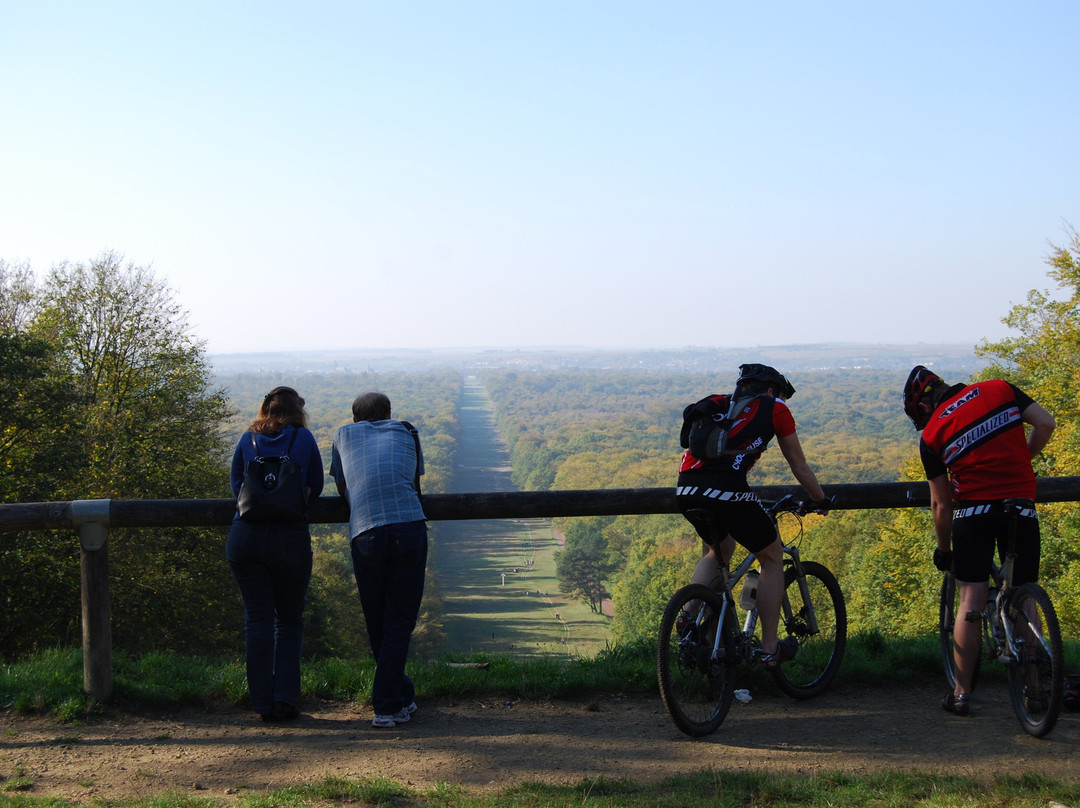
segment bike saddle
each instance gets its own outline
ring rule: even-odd
[[[693,508],[683,511],[684,517],[693,525],[699,536],[711,545],[719,544],[723,537],[718,535],[719,531],[713,513],[707,509]]]

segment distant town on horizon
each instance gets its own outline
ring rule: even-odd
[[[208,354],[217,373],[286,371],[295,372],[422,372],[426,370],[453,368],[471,372],[495,368],[517,368],[530,371],[564,369],[627,370],[702,373],[734,372],[740,363],[753,362],[772,364],[785,373],[796,372],[867,369],[908,371],[915,363],[968,374],[985,366],[987,361],[975,356],[974,345],[938,343],[882,344],[856,343],[809,343],[805,344],[741,347],[715,347],[689,346],[678,349],[608,349],[570,346],[544,347],[393,349],[365,348]]]

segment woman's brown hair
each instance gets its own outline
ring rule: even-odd
[[[260,434],[279,434],[285,426],[305,427],[307,423],[307,416],[304,410],[305,401],[292,387],[280,386],[270,391],[264,398],[260,406],[258,415],[249,427],[249,431]]]

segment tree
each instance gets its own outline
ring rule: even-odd
[[[27,266],[11,267],[0,260],[0,411],[5,414],[0,426],[0,503],[48,501],[82,459],[72,439],[74,433],[68,414],[79,409],[79,396],[57,347],[26,331],[34,314],[37,297],[34,277]],[[77,614],[71,606],[79,602],[78,547],[74,541],[55,541],[52,536],[26,533],[0,534],[0,654],[78,640]]]
[[[1058,426],[1050,442],[1035,463],[1039,476],[1066,476],[1080,474],[1080,276],[1080,234],[1075,228],[1067,227],[1068,241],[1064,246],[1053,245],[1046,262],[1050,268],[1047,274],[1057,285],[1057,292],[1031,290],[1025,303],[1014,306],[1002,322],[1019,332],[1018,336],[981,344],[978,353],[994,361],[982,374],[983,378],[1004,377],[1017,384],[1053,414]],[[1075,637],[1080,633],[1080,553],[1074,540],[1080,524],[1074,503],[1040,506],[1042,540],[1041,581],[1054,598],[1065,633]]]
[[[0,300],[0,332],[9,333],[17,333],[25,330],[33,314],[36,303],[35,280],[32,270],[28,264],[9,265],[6,261],[0,259]]]
[[[1026,303],[1016,305],[1002,321],[1020,334],[997,342],[983,341],[976,353],[992,360],[992,364],[980,375],[984,378],[1006,377],[1021,387],[1055,415],[1059,426],[1044,453],[1040,473],[1076,474],[1080,468],[1080,426],[1076,417],[1080,412],[1080,235],[1075,229],[1069,227],[1070,242],[1065,246],[1054,246],[1046,262],[1051,267],[1047,274],[1058,285],[1058,292],[1033,290],[1028,293]]]
[[[688,583],[694,568],[703,551],[701,542],[693,529],[681,515],[651,515],[632,518],[620,517],[616,524],[636,527],[636,536],[620,538],[619,543],[628,545],[626,565],[613,587],[612,597],[614,608],[612,632],[618,642],[630,642],[640,638],[654,640],[664,609],[677,590]]]
[[[618,559],[610,552],[596,519],[574,521],[567,527],[565,550],[556,553],[556,570],[560,591],[581,599],[589,605],[593,612],[600,613],[602,602],[606,594],[606,583],[619,565]]]
[[[209,390],[211,371],[203,345],[189,332],[186,315],[175,301],[171,290],[147,268],[121,264],[119,257],[109,252],[88,266],[63,264],[52,270],[45,282],[46,301],[37,318],[37,328],[62,351],[72,370],[86,404],[82,414],[83,438],[88,460],[88,475],[75,482],[79,497],[139,498],[204,496],[215,488],[222,494],[221,465],[207,461],[225,456],[219,425],[231,415],[224,390]]]
[[[219,430],[230,414],[225,393],[210,388],[211,370],[202,344],[190,334],[186,319],[169,288],[149,271],[107,253],[89,264],[62,264],[49,272],[41,289],[32,288],[25,273],[8,272],[4,283],[25,293],[17,307],[6,303],[2,309],[9,347],[32,359],[24,373],[23,406],[27,413],[55,414],[32,430],[21,429],[12,442],[23,466],[0,469],[0,489],[25,497],[12,478],[35,469],[37,490],[49,500],[104,498],[195,498],[227,494],[224,461],[228,449]],[[115,645],[130,652],[161,647],[202,653],[236,647],[241,638],[239,600],[224,560],[222,532],[205,529],[112,530],[109,541]],[[41,595],[27,590],[43,581],[64,581],[63,591],[71,590],[72,559],[79,547],[71,534],[57,532],[30,537],[29,543],[0,545],[0,584],[17,609],[40,608]],[[32,614],[34,634],[5,634],[0,651],[7,654],[42,644],[70,643],[78,617],[78,597],[67,598],[62,606]],[[30,457],[55,470],[51,479]]]

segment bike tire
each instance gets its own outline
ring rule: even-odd
[[[657,652],[657,673],[661,698],[670,717],[679,730],[692,737],[700,737],[716,731],[724,720],[730,708],[734,692],[735,670],[737,666],[735,629],[731,620],[725,620],[723,626],[719,625],[723,607],[723,597],[705,585],[692,584],[679,589],[669,603],[661,620]],[[700,604],[696,610],[694,623],[680,636],[675,624],[681,611],[691,604]],[[716,630],[722,631],[721,660],[711,660]]]
[[[796,638],[799,647],[795,657],[779,666],[772,674],[779,687],[792,698],[805,699],[818,695],[826,689],[839,670],[846,649],[847,625],[846,602],[836,577],[822,564],[805,560],[802,565],[809,594],[809,604],[805,601],[794,564],[785,568],[785,587],[778,632],[781,640],[786,636]],[[811,606],[817,623],[817,631],[812,633],[808,619]]]
[[[1012,628],[1014,660],[1007,666],[1011,701],[1022,726],[1027,733],[1036,737],[1043,737],[1053,729],[1057,722],[1063,703],[1064,671],[1063,647],[1057,615],[1049,596],[1039,584],[1029,583],[1014,589],[1008,599],[1005,614]]]
[[[939,603],[939,645],[944,672],[950,692],[956,688],[956,672],[954,650],[954,629],[960,602],[960,589],[952,572],[946,572],[943,577]],[[979,631],[980,649],[975,658],[970,691],[973,692],[979,680],[982,658],[982,630]]]

